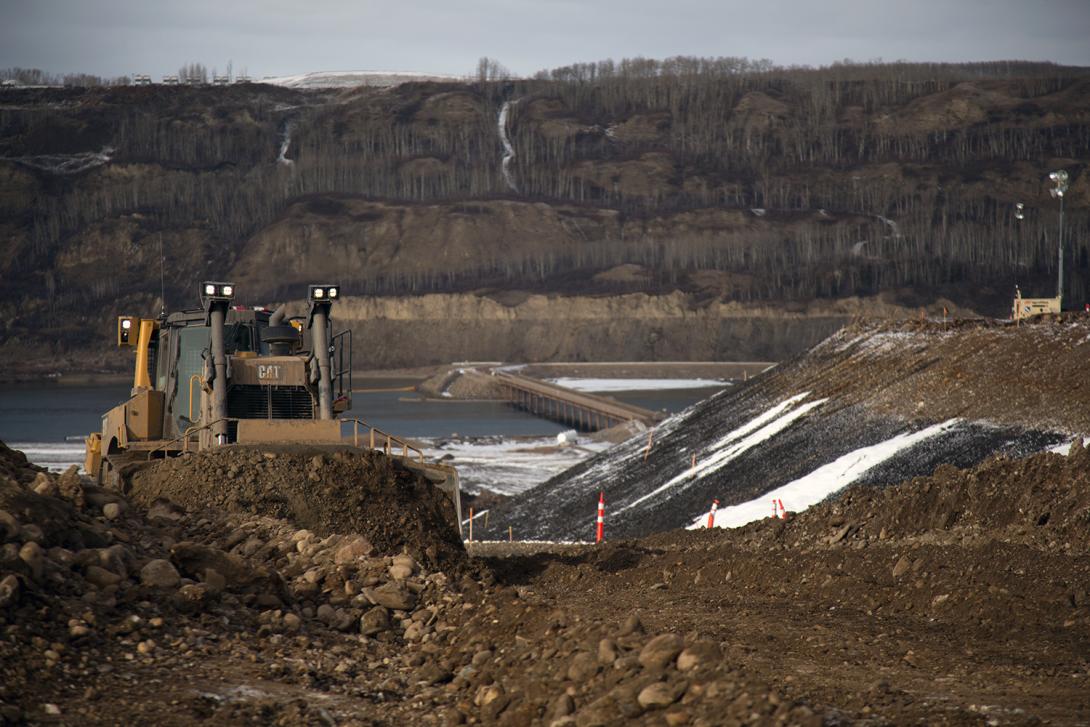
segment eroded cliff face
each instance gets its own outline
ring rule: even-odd
[[[884,298],[848,298],[834,301],[789,305],[751,305],[718,301],[702,302],[695,296],[678,292],[665,295],[629,294],[599,297],[546,295],[510,292],[496,295],[436,294],[411,297],[351,297],[340,302],[333,311],[337,326],[352,328],[356,368],[386,368],[465,361],[559,362],[564,361],[709,361],[780,360],[816,343],[853,318],[864,315],[895,319],[916,318],[921,312]],[[955,315],[974,315],[942,299],[928,312],[941,314],[943,304]]]
[[[292,295],[316,280],[335,280],[355,294],[393,289],[412,294],[448,289],[490,287],[519,289],[521,283],[565,294],[679,289],[743,301],[778,297],[777,289],[789,280],[802,281],[821,257],[839,256],[834,247],[886,226],[863,215],[849,213],[777,212],[707,208],[636,218],[613,209],[515,200],[483,200],[463,203],[413,204],[324,196],[294,202],[282,216],[253,235],[240,247],[229,275],[249,294],[259,296]],[[850,288],[857,273],[851,261],[826,260],[822,275],[830,289]],[[775,240],[784,235],[808,237],[811,225],[820,224],[822,234],[793,251],[774,252]]]

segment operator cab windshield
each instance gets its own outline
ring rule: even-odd
[[[211,326],[187,326],[171,331],[171,335],[178,336],[177,361],[178,376],[175,380],[173,402],[174,424],[180,435],[201,417],[201,380],[205,373],[205,356],[211,356]],[[227,324],[223,328],[223,347],[229,355],[250,351],[262,352],[260,347],[255,349],[254,344],[257,340],[253,322]],[[166,371],[161,379],[166,385]]]

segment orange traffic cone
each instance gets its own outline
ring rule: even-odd
[[[707,527],[709,529],[715,527],[714,520],[715,522],[715,516],[719,502],[717,499],[713,499],[710,511],[708,516]]]
[[[602,542],[604,535],[604,492],[600,492],[600,496],[597,513],[596,544]]]

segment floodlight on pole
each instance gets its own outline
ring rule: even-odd
[[[1059,212],[1058,253],[1058,271],[1057,298],[1061,300],[1062,307],[1063,279],[1063,200],[1068,187],[1069,176],[1066,170],[1061,169],[1050,173],[1049,180],[1055,185],[1050,191],[1051,196],[1060,200]]]

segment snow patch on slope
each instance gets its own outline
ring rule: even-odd
[[[462,490],[473,495],[485,490],[505,495],[516,495],[529,489],[594,455],[609,448],[609,442],[588,442],[579,446],[558,447],[555,438],[521,439],[480,438],[472,440],[445,440],[440,443],[433,439],[421,439],[426,457],[430,460],[441,460],[458,468]]]
[[[292,75],[264,78],[260,82],[291,88],[315,89],[324,88],[349,88],[361,86],[380,87],[393,87],[403,83],[432,81],[455,82],[463,82],[467,79],[462,76],[405,71],[377,71],[356,70],[352,71],[319,71]]]
[[[821,399],[797,406],[810,392],[806,392],[789,398],[727,434],[708,449],[711,455],[667,481],[655,489],[620,508],[617,514],[630,509],[683,483],[688,485],[721,469],[742,454],[779,433],[815,408],[825,403],[828,399]]]
[[[1084,447],[1090,442],[1090,438],[1085,438],[1077,437],[1067,441],[1049,448],[1048,447],[1048,452],[1060,454],[1064,456],[1069,456],[1070,450],[1076,439],[1081,439],[1081,442]]]
[[[782,500],[786,509],[795,512],[800,512],[848,486],[872,468],[891,458],[901,451],[949,431],[960,423],[961,419],[952,419],[915,432],[901,434],[874,445],[852,451],[802,477],[747,502],[722,508],[715,513],[715,527],[738,527],[768,516],[770,500]],[[687,528],[696,529],[706,525],[708,514],[702,513]]]

